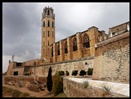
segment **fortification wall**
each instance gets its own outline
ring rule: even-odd
[[[47,77],[49,68],[51,65],[52,69],[52,75],[54,75],[57,71],[61,71],[61,70],[65,72],[68,71],[69,72],[69,76],[73,75],[72,74],[73,69],[74,70],[78,70],[78,75],[81,69],[82,70],[86,70],[87,72],[88,68],[93,68],[94,61],[94,57],[89,57],[87,58],[82,58],[77,60],[76,58],[76,60],[66,61],[60,62],[53,64],[46,64],[48,65],[34,67],[35,75],[40,77],[41,76]]]
[[[121,34],[101,42],[97,44],[97,47],[95,49],[94,66],[93,74],[92,79],[97,79],[113,81],[124,82],[129,82],[129,44],[130,46],[129,41],[129,32],[127,32],[122,34]]]

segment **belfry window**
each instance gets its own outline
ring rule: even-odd
[[[45,27],[45,20],[43,23],[43,27]]]
[[[50,33],[48,30],[48,38],[50,34]]]
[[[52,27],[54,27],[54,22],[52,22]]]
[[[64,51],[65,49],[65,53],[68,53],[67,45],[67,41],[66,40],[64,45],[65,47]]]
[[[84,34],[84,38],[83,47],[86,48],[90,47],[89,36],[88,38],[87,34]]]
[[[48,27],[50,27],[50,21],[48,19]]]
[[[43,46],[45,47],[45,42],[43,42]]]
[[[60,48],[59,43],[57,47],[58,51],[58,55],[60,55]]]
[[[47,15],[51,14],[49,12],[49,11],[49,9]]]
[[[73,40],[73,51],[76,51],[77,49],[77,39],[75,37]]]
[[[43,37],[45,37],[45,32],[43,32]]]

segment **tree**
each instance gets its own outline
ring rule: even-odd
[[[86,72],[83,70],[81,70],[79,75],[82,76],[86,75]]]
[[[50,66],[48,73],[47,80],[47,89],[49,92],[52,91],[52,70]]]
[[[72,73],[72,75],[76,76],[78,74],[78,70],[73,70]]]
[[[87,72],[88,75],[92,75],[93,73],[93,68],[89,68]]]

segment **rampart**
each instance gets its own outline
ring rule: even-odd
[[[130,46],[129,39],[130,39],[129,36],[129,32],[124,32],[126,33],[123,33],[119,35],[117,35],[106,40],[99,43],[97,43],[95,50],[94,64],[94,68],[92,80],[93,79],[105,80],[109,81],[126,82],[130,83],[129,82],[129,69],[130,71],[129,66],[129,44]]]

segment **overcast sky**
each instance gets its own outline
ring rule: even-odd
[[[41,57],[41,21],[43,8],[48,7],[48,6],[53,8],[54,9],[55,17],[55,33],[56,41],[58,41],[71,35],[75,34],[75,33],[84,31],[93,26],[97,26],[99,30],[105,30],[107,34],[109,29],[109,28],[120,24],[129,21],[129,3],[99,3],[85,3],[87,2],[81,3],[55,3],[57,2],[51,3],[42,3],[38,2],[40,3],[3,3],[3,8],[2,15],[3,23],[2,27],[3,33],[3,72],[7,71],[8,63],[9,65],[8,61],[11,60],[11,56],[14,54],[15,55],[14,60],[19,62],[28,61],[26,60],[36,59]]]

